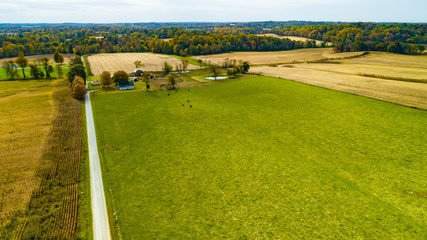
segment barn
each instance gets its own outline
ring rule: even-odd
[[[141,77],[144,72],[142,69],[138,68],[134,70],[135,76],[137,77]]]

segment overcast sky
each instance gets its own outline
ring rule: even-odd
[[[62,0],[0,0],[0,23],[61,23],[65,22],[88,23],[158,22],[229,22],[266,21],[270,20],[279,21],[296,20],[319,21],[347,21],[351,22],[360,21],[383,22],[427,22],[427,0],[323,0],[216,0],[212,1],[200,0],[74,0],[70,1]]]

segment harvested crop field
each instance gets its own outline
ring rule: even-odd
[[[269,33],[267,34],[258,34],[258,36],[266,36],[270,37],[285,38],[295,41],[300,41],[304,42],[308,40],[312,41],[313,40],[315,41],[317,45],[320,45],[323,41],[311,39],[309,38],[294,36],[282,36],[275,34]]]
[[[427,109],[427,56],[412,56],[384,53],[373,53],[359,58],[339,60],[328,63],[293,64],[281,65],[276,67],[266,66],[256,66],[251,69],[251,72],[260,74],[288,79],[337,90],[343,91],[410,106]]]
[[[134,61],[140,60],[145,66],[142,67],[143,70],[148,71],[161,71],[164,62],[167,62],[175,68],[179,64],[181,63],[181,60],[170,56],[158,54],[144,53],[113,53],[109,54],[100,54],[89,56],[88,60],[91,66],[91,69],[94,75],[100,75],[104,71],[108,71],[112,73],[119,70],[123,70],[127,72],[133,72],[135,69]],[[198,66],[192,65],[187,66],[190,70],[199,68]]]
[[[27,80],[25,81],[0,81],[0,173],[0,239],[4,239],[2,233],[5,229],[3,223],[7,223],[10,216],[26,209],[31,197],[31,193],[39,184],[40,180],[36,175],[36,169],[39,164],[45,142],[48,136],[54,111],[51,97],[53,80]]]
[[[361,52],[334,53],[331,48],[313,48],[309,49],[302,49],[285,51],[271,52],[238,52],[222,54],[217,54],[195,57],[204,61],[210,61],[217,64],[222,64],[225,58],[232,59],[245,61],[249,61],[251,65],[270,64],[289,63],[311,61],[325,59],[342,58],[356,56],[361,55]]]

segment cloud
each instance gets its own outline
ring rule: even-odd
[[[179,1],[171,0],[78,0],[71,1],[65,0],[15,0],[0,4],[0,22],[84,22],[103,23],[126,22],[141,22],[190,21],[194,22],[201,21],[251,21],[274,20],[321,20],[344,21],[388,21],[427,22],[427,17],[422,9],[427,9],[427,1],[423,0],[392,1],[380,0],[257,0],[218,0],[214,1],[184,0]]]

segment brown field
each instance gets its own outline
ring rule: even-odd
[[[48,57],[53,64],[53,54],[45,54],[43,55],[39,55],[25,56],[29,61],[30,62],[34,62],[38,63],[38,60],[42,57]],[[72,54],[63,54],[65,62],[64,60],[65,65],[66,64],[68,64],[71,57],[75,55]],[[4,58],[0,59],[0,67],[3,63],[3,62],[11,60],[15,60],[18,58],[16,57],[12,58]]]
[[[217,54],[201,56],[196,57],[197,59],[201,59],[204,61],[210,61],[217,64],[222,64],[225,58],[238,60],[249,61],[251,65],[270,64],[290,63],[297,62],[313,61],[316,60],[325,59],[342,58],[360,55],[362,52],[340,53],[334,53],[331,48],[313,48],[309,49],[302,49],[285,51],[271,52],[238,52],[221,54]]]
[[[80,103],[70,96],[70,90],[65,80],[41,80],[5,81],[0,81],[0,239],[69,239],[75,236],[78,217],[79,181],[79,176],[81,153],[81,132]]]
[[[311,39],[309,38],[293,36],[281,36],[276,34],[270,33],[266,34],[258,34],[258,36],[265,36],[281,38],[286,38],[295,41],[300,41],[304,42],[308,40],[314,40],[318,46],[319,45],[323,42],[323,41]],[[328,45],[331,45],[331,43],[328,43]]]
[[[45,142],[51,127],[52,118],[54,113],[54,107],[52,101],[52,86],[55,82],[51,80],[28,80],[24,81],[0,81],[0,188],[0,222],[16,212],[25,210],[30,200],[32,191],[39,185],[40,180],[36,177],[35,173],[41,157]],[[0,230],[4,227],[0,223]],[[0,239],[2,239],[1,232],[0,233]]]
[[[113,53],[111,54],[100,54],[89,56],[88,60],[90,61],[91,69],[94,75],[100,75],[104,71],[108,71],[113,73],[119,70],[123,70],[127,72],[133,72],[135,69],[134,62],[139,59],[145,66],[141,68],[146,71],[161,71],[164,62],[166,61],[175,68],[175,66],[181,63],[181,60],[170,56],[158,54],[144,53]],[[189,64],[188,69],[197,69],[200,67],[193,65]]]
[[[258,73],[264,75],[278,77],[297,81],[319,86],[352,93],[401,104],[420,108],[427,109],[427,60],[427,56],[411,56],[386,53],[373,53],[359,58],[336,60],[330,62],[340,62],[342,64],[324,63],[314,63],[292,64],[280,65],[276,67],[266,66],[255,66],[251,68],[251,73]],[[425,81],[426,83],[414,82],[412,81]],[[402,80],[390,80],[390,78],[400,79]]]

